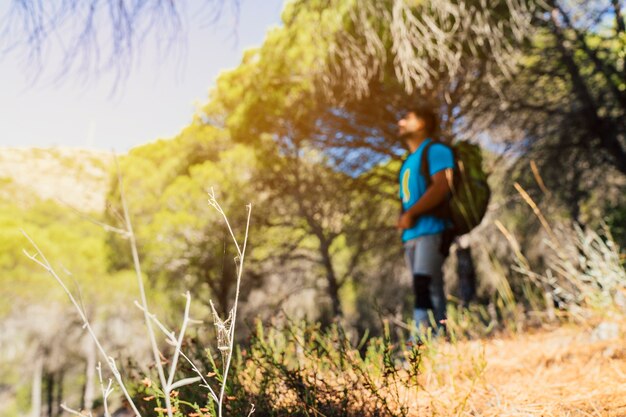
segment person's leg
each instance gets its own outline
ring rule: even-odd
[[[414,273],[415,265],[420,263],[419,257],[421,254],[417,247],[419,244],[419,239],[412,239],[404,243],[405,249],[405,255],[408,268],[412,275],[413,279],[414,301],[413,318],[416,328],[428,328],[429,319],[428,310],[432,308],[432,305],[429,294],[430,277]]]
[[[413,262],[413,269],[416,309],[420,309],[431,310],[437,327],[441,327],[446,314],[446,301],[444,287],[442,267],[445,259],[440,250],[441,242],[441,234],[421,236],[415,240]]]
[[[430,289],[431,277],[427,275],[417,274],[413,274],[414,300],[414,310],[413,317],[416,326],[428,327],[430,321],[428,311],[434,309],[430,295]]]
[[[442,262],[440,267],[433,270],[430,285],[430,296],[433,307],[433,314],[436,326],[438,329],[445,328],[446,310],[446,300],[444,288],[443,273],[441,269],[443,262]]]

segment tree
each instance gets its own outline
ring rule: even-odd
[[[102,190],[96,171],[107,162],[77,151],[81,163],[50,150],[23,150],[25,166],[12,174],[23,177],[26,170],[38,171],[28,164],[37,164],[32,161],[45,156],[47,173],[63,171],[66,177],[55,182],[41,176],[38,185],[3,177],[0,197],[0,322],[0,371],[2,383],[17,387],[17,398],[22,397],[30,388],[33,414],[45,409],[48,415],[60,415],[59,404],[66,400],[78,403],[81,397],[87,397],[89,387],[67,383],[90,379],[89,365],[95,370],[95,357],[83,346],[85,331],[75,320],[75,315],[64,307],[66,300],[63,292],[45,271],[23,254],[23,250],[32,253],[32,247],[21,231],[28,233],[46,253],[54,266],[76,292],[103,341],[112,355],[135,354],[145,348],[144,341],[127,337],[139,312],[133,305],[135,281],[127,271],[108,273],[104,229],[86,219],[102,220],[102,213],[94,211],[97,206],[81,195],[86,188],[95,193]],[[41,188],[61,199],[75,202],[78,208],[74,210],[55,201],[38,198]],[[76,190],[68,189],[68,176],[81,176],[84,186]],[[4,410],[14,409],[21,416],[27,412],[20,403],[13,407],[9,399]],[[54,169],[54,158],[62,164],[62,169]],[[125,333],[119,326],[123,321]],[[83,405],[90,405],[86,398]]]
[[[568,208],[572,217],[579,222],[583,222],[581,211],[589,200],[605,201],[620,193],[615,179],[626,175],[626,126],[623,122],[626,111],[626,76],[623,52],[626,48],[622,1],[573,2],[551,1],[535,17],[533,24],[537,28],[532,42],[523,50],[524,56],[520,72],[516,78],[507,81],[500,79],[503,95],[485,96],[472,115],[471,122],[493,132],[505,125],[520,133],[503,137],[503,142],[513,145],[517,153],[522,156],[518,165],[527,172],[528,161],[536,161],[548,187]],[[602,190],[599,195],[593,190]]]
[[[201,117],[206,123],[212,123],[215,114],[221,114],[221,120],[236,140],[252,144],[264,133],[272,134],[279,141],[289,142],[292,128],[307,134],[300,134],[347,169],[346,161],[356,161],[357,170],[389,159],[399,159],[403,145],[395,139],[395,124],[401,114],[413,105],[427,103],[438,109],[442,116],[442,138],[450,142],[464,132],[461,123],[487,89],[498,89],[493,80],[502,74],[509,78],[516,67],[517,45],[525,40],[533,8],[532,2],[506,2],[493,9],[479,1],[438,1],[410,2],[298,1],[289,4],[283,14],[284,26],[270,32],[262,47],[247,52],[238,68],[221,76]]]
[[[385,193],[372,192],[362,178],[352,177],[330,165],[327,157],[312,149],[294,147],[290,152],[264,153],[261,159],[264,163],[259,180],[261,186],[268,195],[268,205],[262,210],[270,214],[266,223],[267,227],[284,231],[285,240],[278,244],[278,253],[283,263],[304,259],[314,268],[318,269],[325,282],[324,290],[330,302],[332,316],[341,316],[343,312],[340,290],[348,283],[358,284],[363,261],[377,252],[389,247],[396,235],[392,224],[395,219],[395,204],[390,201]]]
[[[500,8],[489,9],[480,2],[426,2],[408,5],[402,2],[298,1],[289,4],[283,14],[284,27],[271,30],[261,48],[247,51],[240,66],[220,77],[208,103],[198,117],[201,123],[225,126],[235,140],[263,149],[261,160],[272,160],[280,168],[265,180],[269,189],[281,196],[281,223],[304,230],[303,236],[315,236],[317,254],[327,282],[326,288],[335,315],[341,312],[339,290],[344,283],[331,252],[334,244],[354,232],[349,264],[358,265],[365,252],[374,248],[372,240],[357,231],[364,211],[373,215],[369,220],[373,230],[378,230],[382,218],[389,225],[393,217],[385,207],[395,196],[396,175],[390,170],[376,167],[391,166],[402,157],[403,145],[396,137],[395,124],[401,114],[412,106],[426,101],[444,113],[442,128],[444,139],[453,140],[459,120],[496,71],[510,71],[511,44],[522,40],[522,28],[526,28],[528,8],[524,3],[508,3]],[[387,232],[379,233],[384,243],[394,236],[393,229],[387,226]],[[358,201],[367,201],[362,209],[351,204]]]
[[[207,208],[208,193],[213,188],[221,203],[232,215],[230,220],[236,230],[243,230],[246,219],[243,207],[250,202],[257,203],[259,199],[254,198],[255,154],[250,148],[230,142],[227,132],[210,126],[192,124],[172,140],[164,140],[133,149],[120,163],[127,201],[131,211],[142,263],[152,285],[172,291],[190,290],[207,307],[212,298],[221,314],[231,310],[228,304],[234,289],[236,273],[233,259],[235,255],[228,232],[218,217]],[[116,234],[110,234],[109,241],[113,269],[126,269],[130,263],[126,249],[126,242]],[[109,193],[112,204],[108,211],[108,221],[114,224],[117,220],[119,193],[117,182],[113,181]],[[246,271],[249,277],[254,276],[254,261]],[[255,218],[252,223],[254,229],[259,215],[255,209]],[[242,297],[251,288],[245,287]],[[252,242],[256,238],[252,232]]]

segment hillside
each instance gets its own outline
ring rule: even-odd
[[[11,148],[1,147],[0,152],[0,199],[9,200],[21,206],[27,206],[32,203],[34,198],[43,199],[52,199],[70,206],[82,212],[102,212],[105,206],[105,199],[109,178],[109,168],[113,161],[113,155],[109,152],[60,147],[43,149],[39,148]]]

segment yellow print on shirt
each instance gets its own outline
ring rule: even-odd
[[[410,200],[409,180],[410,176],[410,169],[406,169],[406,170],[403,175],[402,182],[402,186],[403,202],[407,204]]]

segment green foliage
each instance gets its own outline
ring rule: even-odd
[[[134,390],[136,398],[136,403],[140,404],[139,411],[146,415],[155,415],[159,417],[164,417],[168,415],[164,400],[165,396],[164,392],[154,385],[150,379],[146,378],[140,383],[136,382]],[[173,417],[183,417],[193,415],[196,417],[212,416],[217,416],[214,403],[210,398],[206,405],[200,405],[196,402],[187,401],[185,394],[188,390],[175,390],[170,393],[170,397]]]
[[[620,195],[626,168],[626,149],[622,140],[625,134],[623,119],[626,114],[626,102],[623,52],[626,46],[614,13],[608,13],[600,24],[588,24],[594,17],[598,4],[593,2],[574,4],[557,0],[548,6],[545,13],[537,16],[535,23],[536,31],[531,43],[521,50],[524,54],[520,71],[514,79],[502,82],[502,94],[485,97],[477,103],[477,118],[488,116],[493,117],[492,130],[511,128],[510,138],[502,137],[508,143],[516,142],[519,158],[509,179],[520,182],[538,201],[542,196],[528,168],[530,160],[536,164],[550,195],[549,204],[580,223],[596,227],[610,207],[614,206]]]
[[[104,237],[105,233],[100,226],[91,224],[66,208],[50,201],[43,201],[34,204],[27,210],[7,202],[0,202],[0,278],[3,288],[0,305],[7,309],[45,298],[50,302],[63,296],[61,291],[46,271],[25,256],[22,251],[34,252],[21,230],[29,234],[46,254],[50,261],[80,286],[86,299],[93,302],[102,289],[108,286],[107,280]]]
[[[607,210],[607,225],[615,239],[616,244],[623,250],[621,251],[626,251],[626,203],[622,204],[611,207]]]
[[[293,125],[307,124],[316,108],[315,74],[319,74],[323,69],[330,40],[328,35],[340,30],[344,14],[353,2],[345,2],[337,7],[329,8],[326,1],[312,1],[305,4],[298,2],[287,4],[282,16],[283,26],[269,31],[261,48],[249,50],[245,53],[241,63],[236,69],[222,74],[219,78],[215,89],[211,94],[211,100],[203,110],[202,119],[209,120],[217,116],[226,117],[226,125],[236,139],[249,143],[256,141],[261,133],[272,132],[278,127],[276,121],[288,117]]]
[[[236,233],[242,233],[245,225],[245,205],[253,200],[256,157],[252,149],[241,145],[232,144],[224,130],[193,124],[172,140],[158,142],[133,149],[120,163],[126,200],[130,211],[144,269],[153,285],[165,291],[191,289],[195,299],[207,305],[212,297],[221,312],[227,311],[235,276],[234,249],[227,231],[219,216],[207,209],[208,192],[212,189],[227,211]],[[108,237],[111,265],[114,269],[128,268],[131,262],[125,241],[115,233]],[[114,224],[118,224],[121,211],[118,186],[114,182],[110,194],[111,201],[118,201],[109,210],[107,216]]]
[[[125,193],[133,218],[143,265],[152,282],[160,288],[191,288],[195,298],[207,303],[211,297],[221,311],[225,312],[234,279],[233,248],[229,246],[226,231],[218,218],[207,215],[205,203],[208,189],[212,186],[227,212],[242,213],[239,209],[249,202],[254,204],[248,274],[254,277],[283,265],[295,265],[298,258],[305,261],[313,279],[323,276],[329,283],[328,293],[333,305],[333,314],[340,311],[339,290],[345,282],[357,280],[376,269],[371,265],[366,271],[363,267],[370,252],[379,263],[383,259],[391,240],[396,241],[392,223],[395,216],[395,199],[390,199],[393,190],[379,190],[375,180],[368,176],[352,177],[334,166],[326,155],[308,146],[295,153],[285,149],[269,135],[262,135],[254,147],[232,141],[229,131],[194,123],[174,139],[137,148],[121,161]],[[123,241],[117,235],[109,235],[110,261],[114,268],[127,268],[130,261]],[[243,229],[244,217],[236,215],[231,219],[237,232]],[[120,211],[119,205],[108,211],[109,222],[114,222]],[[118,199],[119,190],[115,187],[109,192],[112,200]],[[254,282],[244,288],[244,295],[253,289]],[[375,170],[388,176],[386,166]]]

